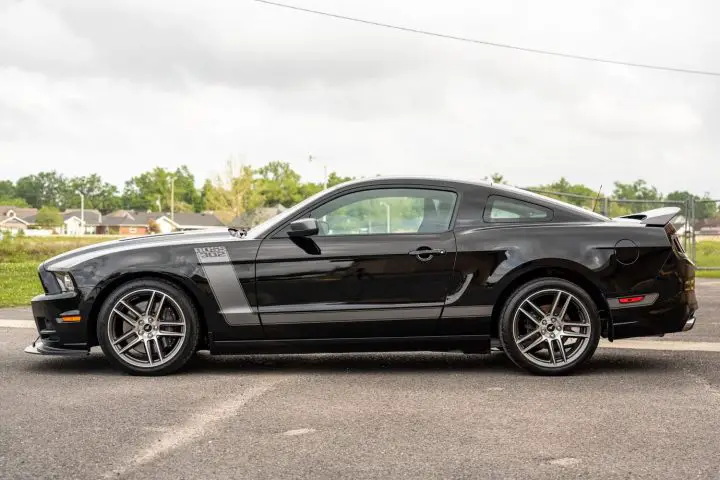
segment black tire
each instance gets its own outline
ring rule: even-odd
[[[199,341],[200,327],[197,311],[185,292],[170,282],[158,279],[150,278],[133,280],[119,286],[110,294],[103,304],[98,317],[97,331],[98,341],[105,355],[113,366],[133,375],[154,376],[161,376],[175,372],[185,366],[190,358],[194,355]],[[108,325],[114,308],[118,301],[135,292],[149,290],[155,291],[166,295],[174,301],[172,305],[181,311],[184,322],[184,337],[177,341],[179,345],[175,344],[172,357],[164,363],[157,365],[140,366],[131,364],[113,348]],[[150,347],[152,352],[156,353],[160,343],[159,336],[155,340],[156,348]]]
[[[570,373],[592,357],[600,340],[601,324],[596,304],[585,290],[573,283],[559,278],[550,277],[533,280],[517,288],[508,299],[503,308],[499,320],[499,336],[502,347],[507,356],[518,366],[535,374],[546,375],[564,375]],[[588,336],[582,339],[565,339],[570,341],[570,346],[578,345],[573,358],[571,355],[562,365],[556,365],[555,348],[562,349],[562,357],[566,355],[565,345],[560,337],[556,326],[554,324],[553,340],[541,337],[547,336],[550,323],[557,322],[559,316],[553,317],[554,313],[545,312],[544,308],[551,309],[553,305],[541,308],[548,317],[542,317],[535,312],[535,320],[526,319],[526,315],[519,309],[528,305],[526,301],[546,295],[555,295],[558,290],[566,293],[566,299],[572,296],[576,300],[568,300],[579,316],[586,316],[582,323],[587,323],[587,327],[580,327],[575,331],[569,330],[567,334],[577,333]],[[516,319],[531,325],[531,329],[537,329],[537,336],[529,338],[521,347],[515,334],[517,330]],[[535,358],[535,351],[547,350],[548,365]],[[570,310],[559,320],[570,324]],[[523,353],[524,349],[531,347],[539,338],[541,342],[538,346]],[[570,328],[562,326],[563,335],[566,328]],[[546,321],[548,326],[539,324]]]

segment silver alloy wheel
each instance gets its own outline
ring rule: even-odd
[[[112,348],[124,362],[137,367],[146,368],[156,367],[168,363],[178,354],[184,342],[187,328],[185,317],[179,305],[170,295],[155,289],[138,289],[127,294],[117,301],[112,309],[107,323],[108,335]]]
[[[524,299],[514,313],[512,328],[513,338],[521,354],[531,363],[544,367],[561,367],[571,363],[585,352],[590,345],[592,324],[587,308],[575,295],[563,289],[545,289],[533,293]]]

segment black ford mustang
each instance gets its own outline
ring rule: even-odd
[[[197,350],[208,349],[214,354],[432,350],[483,353],[497,346],[516,364],[536,374],[569,373],[592,356],[601,336],[613,339],[678,332],[692,328],[697,304],[694,292],[694,266],[684,252],[671,222],[679,209],[665,208],[613,220],[558,201],[508,187],[468,182],[402,178],[377,178],[347,183],[322,192],[247,232],[230,229],[129,238],[83,248],[47,260],[38,269],[46,293],[33,299],[32,306],[40,336],[26,352],[55,355],[85,354],[98,344],[112,363],[133,374],[158,375],[177,371]]]

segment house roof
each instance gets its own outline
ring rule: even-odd
[[[85,225],[97,225],[101,224],[102,216],[99,210],[92,209],[86,209],[84,212]],[[73,217],[80,219],[81,215],[80,209],[70,209],[60,213],[64,222]],[[37,211],[35,214],[25,217],[24,220],[31,224],[36,224]]]
[[[86,209],[84,212],[84,219],[86,224],[91,225],[96,225],[101,223],[102,216],[99,210],[91,209]],[[81,218],[81,209],[69,209],[62,212],[64,220],[74,217]]]
[[[0,205],[0,217],[7,217],[10,212],[14,212],[15,216],[20,218],[24,218],[31,215],[35,215],[39,209],[34,208],[24,207],[17,207],[9,205]]]
[[[164,214],[168,219],[172,219],[172,221],[180,227],[187,226],[221,227],[225,225],[222,221],[213,214],[207,213],[176,212],[173,219],[170,214]]]
[[[174,220],[171,220],[171,214],[163,212],[138,212],[125,211],[121,214],[117,215],[113,214],[106,216],[102,219],[101,225],[107,226],[148,225],[150,220],[157,220],[161,218],[166,218],[179,227],[199,226],[206,227],[224,226],[224,223],[213,214],[203,213],[178,212],[174,214]],[[113,213],[121,213],[119,211]]]
[[[5,225],[5,226],[10,225],[14,223],[21,223],[27,226],[29,222],[19,217],[13,216],[9,216],[7,217],[0,217],[0,226]]]

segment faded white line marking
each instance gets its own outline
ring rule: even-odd
[[[0,319],[0,327],[11,328],[17,328],[36,329],[36,325],[34,321],[26,320],[18,320],[4,319]]]
[[[195,413],[185,423],[171,428],[165,433],[156,438],[143,450],[133,457],[125,461],[126,466],[104,473],[103,478],[112,478],[126,473],[137,467],[147,464],[158,457],[192,442],[207,434],[211,429],[217,426],[229,418],[235,416],[245,405],[274,388],[285,379],[274,379],[262,382],[249,388],[240,394],[210,409]]]
[[[711,395],[715,397],[720,398],[720,391],[712,386],[712,384],[703,377],[699,375],[687,372],[687,375],[693,379],[696,383],[700,385]]]
[[[303,429],[298,429],[286,431],[281,435],[290,436],[297,436],[315,432],[316,431],[315,429],[307,428],[301,428]]]
[[[720,352],[720,342],[701,342],[679,341],[656,341],[623,339],[613,342],[601,341],[599,346],[604,348],[625,349],[655,350],[674,351],[690,351],[713,352]]]
[[[554,465],[565,467],[577,465],[578,464],[582,462],[579,459],[570,457],[566,457],[568,458],[561,458],[552,460],[548,462],[549,464]]]

